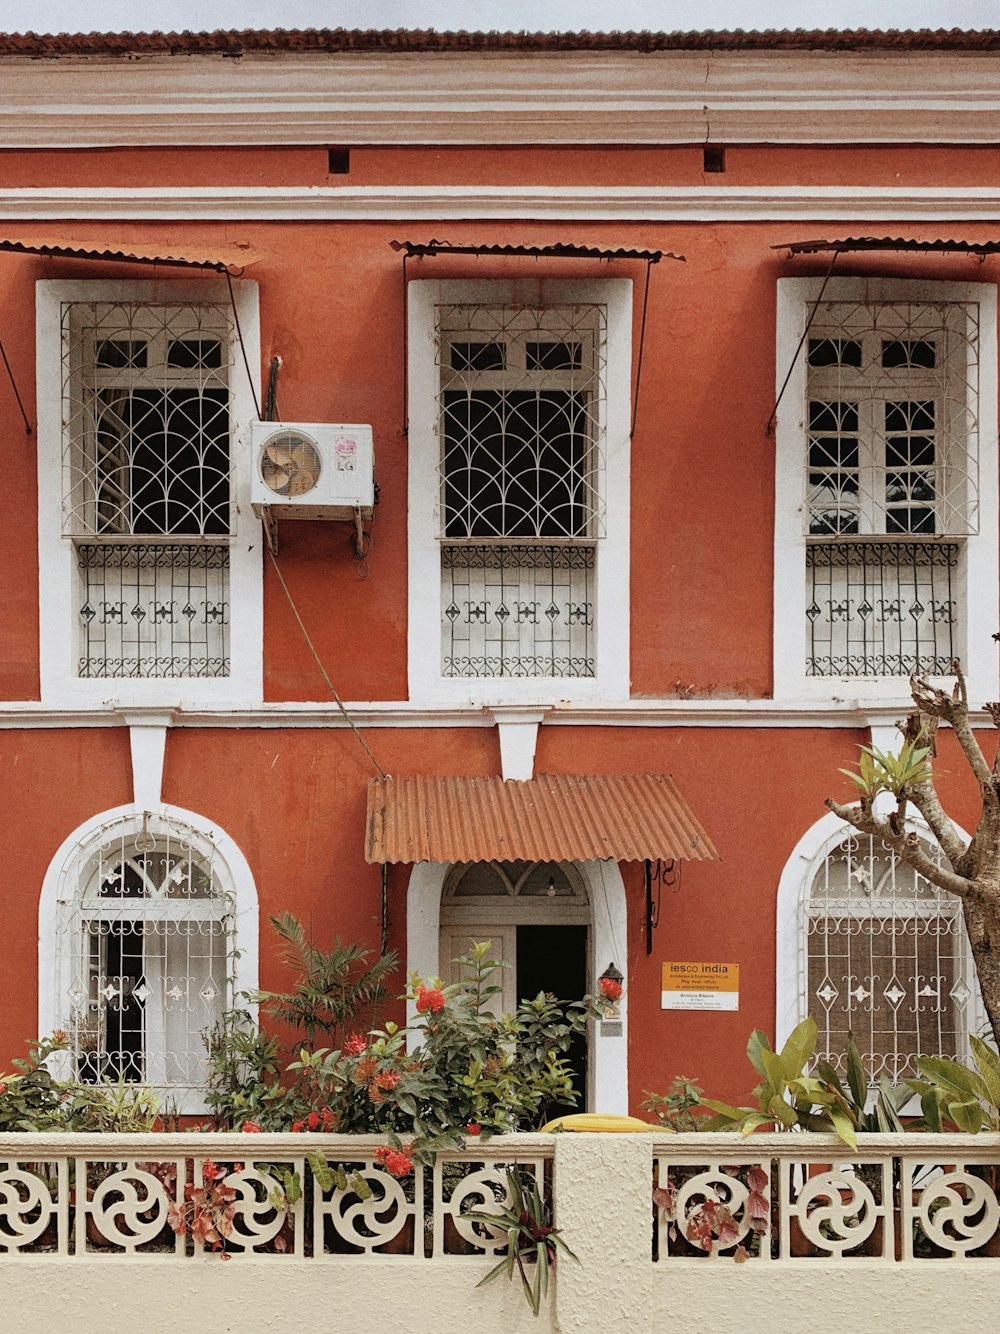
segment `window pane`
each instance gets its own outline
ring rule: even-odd
[[[585,395],[561,390],[519,391],[447,391],[444,395],[444,497],[447,516],[446,537],[581,537],[587,534],[585,487],[588,461],[587,406]]]

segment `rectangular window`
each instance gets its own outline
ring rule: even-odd
[[[954,657],[985,664],[989,655],[973,644],[969,613],[975,589],[986,591],[989,532],[995,528],[996,503],[983,467],[995,472],[995,459],[981,457],[979,440],[991,438],[985,419],[995,418],[988,382],[996,382],[986,348],[995,346],[995,293],[977,285],[920,283],[880,279],[833,279],[821,293],[822,280],[788,279],[779,284],[779,385],[790,375],[778,416],[775,582],[776,615],[775,694],[800,693],[811,679],[843,678],[896,681],[895,690],[912,674],[947,675]],[[789,580],[801,578],[804,569],[804,599],[789,598]]]
[[[975,521],[977,492],[978,307],[970,303],[889,302],[871,303],[828,301],[816,310],[808,330],[806,383],[808,434],[806,449],[808,626],[807,674],[818,676],[896,676],[948,672],[961,633],[956,591],[962,548],[960,540],[938,545],[927,538],[965,535]]]
[[[601,356],[605,335],[603,310],[598,304],[542,307],[459,305],[438,307],[441,522],[442,637],[441,668],[443,677],[594,677],[594,548],[603,526],[601,434],[605,403]]]
[[[229,542],[231,530],[231,391],[233,327],[230,313],[224,306],[73,301],[62,305],[64,534],[74,539],[77,571],[78,673],[81,678],[224,677],[229,674]]]

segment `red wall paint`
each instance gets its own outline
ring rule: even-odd
[[[0,884],[4,938],[0,978],[0,1070],[6,1069],[11,1058],[25,1055],[24,1042],[38,1033],[37,950],[39,896],[46,871],[61,842],[87,819],[132,799],[128,734],[124,729],[54,729],[0,729],[0,803],[6,836]]]
[[[774,297],[777,277],[822,273],[826,259],[792,260],[774,247],[805,236],[858,230],[825,224],[469,223],[448,226],[450,238],[484,243],[566,241],[677,250],[687,263],[662,262],[653,272],[637,427],[632,449],[632,674],[634,696],[766,696],[771,688],[773,443],[764,430],[774,398]],[[864,737],[853,730],[542,727],[536,768],[541,772],[671,772],[721,849],[722,863],[686,865],[678,892],[665,896],[652,956],[644,953],[641,867],[623,867],[629,899],[628,958],[634,1106],[645,1088],[665,1089],[675,1073],[689,1074],[721,1096],[742,1096],[754,1080],[742,1054],[753,1026],[774,1030],[774,896],[781,867]],[[345,699],[400,699],[406,696],[406,497],[401,264],[387,243],[441,234],[439,224],[333,223],[115,223],[64,224],[66,235],[201,244],[243,239],[267,252],[248,276],[260,283],[263,367],[281,354],[280,408],[284,419],[372,421],[382,496],[366,578],[359,578],[343,525],[282,524],[278,559],[332,681]],[[350,176],[329,177],[324,148],[0,153],[7,185],[387,184],[709,184],[776,184],[969,185],[994,183],[1000,155],[997,149],[730,147],[724,175],[703,175],[701,146],[629,149],[353,149]],[[364,786],[372,766],[346,730],[177,729],[168,736],[164,798],[216,822],[239,843],[258,881],[263,913],[293,910],[320,934],[378,943],[379,871],[363,862]],[[10,833],[3,883],[7,944],[0,1026],[0,1061],[18,1053],[36,1025],[35,962],[38,894],[48,861],[71,828],[130,797],[128,735],[121,729],[0,731],[0,802]],[[0,629],[0,699],[37,699],[38,574],[35,539],[35,440],[26,436],[9,384],[0,372],[0,426],[6,484],[19,496],[16,520],[0,528],[5,587]],[[34,422],[34,282],[41,277],[148,277],[144,268],[0,255],[0,333],[30,419]],[[496,730],[370,729],[368,739],[389,772],[494,773],[500,769]],[[265,687],[268,700],[326,699],[327,692],[270,566],[265,567]],[[741,1010],[735,1015],[661,1012],[659,965],[677,956],[741,964]],[[1000,263],[957,257],[870,256],[845,259],[838,272],[996,281]],[[437,259],[410,266],[412,277],[594,276],[593,263]],[[944,738],[939,766],[945,791],[969,826],[974,808],[951,738]],[[390,944],[404,951],[407,867],[389,874]],[[262,929],[262,984],[272,987],[286,978],[274,937]],[[616,263],[598,272],[636,281],[636,336],[643,265]],[[903,220],[878,226],[886,234],[915,230]],[[976,229],[948,226],[937,235],[976,236]]]
[[[774,290],[777,276],[822,271],[823,261],[787,261],[771,247],[804,231],[758,225],[564,226],[532,226],[532,241],[575,240],[607,245],[660,246],[686,254],[685,265],[664,261],[654,270],[633,456],[632,577],[632,677],[635,696],[767,696],[771,678],[773,440],[764,430],[774,399]],[[433,229],[370,224],[253,224],[233,227],[199,224],[114,229],[147,239],[206,244],[238,236],[267,251],[252,275],[260,283],[263,363],[282,355],[279,403],[284,420],[373,422],[381,497],[366,578],[359,578],[345,524],[281,524],[279,559],[307,627],[339,693],[352,699],[400,699],[406,696],[406,447],[403,432],[402,265],[387,243],[402,234],[421,237]],[[0,545],[10,578],[0,633],[0,688],[7,699],[37,697],[37,574],[33,540],[34,440],[26,437],[8,385],[0,383],[0,429],[9,445],[8,467],[23,496],[18,525],[4,525]],[[132,267],[5,255],[0,258],[0,328],[32,420],[33,281],[37,278],[148,274]],[[329,698],[271,568],[265,572],[265,693],[269,700]],[[411,276],[593,276],[592,263],[441,259],[411,265]],[[874,271],[941,277],[969,276],[968,257],[865,257],[843,265],[843,273]],[[523,226],[507,224],[474,229],[483,242],[524,241]],[[642,264],[601,265],[601,273],[636,279],[638,296]],[[976,266],[976,277],[988,280],[998,261]]]

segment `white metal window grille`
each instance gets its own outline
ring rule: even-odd
[[[962,637],[956,589],[963,555],[961,538],[978,530],[979,307],[974,303],[883,303],[823,302],[809,327],[806,346],[807,386],[806,530],[807,534],[807,675],[881,676],[947,672]]]
[[[873,1080],[885,1072],[893,1081],[916,1074],[915,1057],[937,1055],[964,1059],[974,988],[979,985],[971,972],[959,900],[934,886],[869,837],[851,835],[827,857],[814,878],[804,909],[809,1008],[819,1023],[818,1054],[844,1071],[848,1034],[852,1032]]]
[[[585,677],[594,676],[594,544],[604,531],[603,486],[606,315],[600,305],[578,304],[540,309],[508,306],[454,305],[438,307],[439,416],[441,444],[442,672],[445,677]]]
[[[83,677],[209,677],[229,674],[229,536],[231,528],[230,378],[233,359],[231,314],[221,305],[157,305],[114,302],[68,302],[62,307],[64,535],[76,539],[79,574],[79,675]]]
[[[104,829],[79,881],[66,885],[59,899],[58,941],[61,972],[60,995],[75,1074],[84,1082],[121,1079],[179,1093],[205,1086],[205,1031],[219,1019],[229,1003],[228,971],[234,940],[234,903],[217,880],[210,843],[183,824],[158,819],[153,834],[146,819],[140,829],[117,822]]]

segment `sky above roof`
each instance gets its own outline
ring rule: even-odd
[[[696,30],[792,28],[951,28],[982,29],[1000,26],[1000,7],[995,0],[618,0],[611,6],[607,0],[280,0],[160,0],[155,4],[126,0],[3,0],[0,11],[3,32],[173,31],[230,28],[420,28],[521,31]]]

